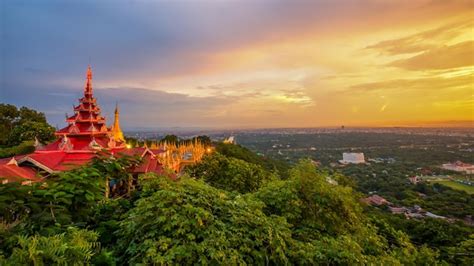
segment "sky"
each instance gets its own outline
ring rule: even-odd
[[[50,123],[60,127],[65,125],[64,119],[83,92],[87,64],[92,65],[94,92],[108,121],[112,123],[114,103],[120,104],[121,124],[126,130],[175,127],[238,128],[361,126],[474,126],[474,1],[412,0],[332,0],[261,1],[257,0],[115,1],[37,1],[5,0],[0,2],[0,102],[35,108],[45,113]]]

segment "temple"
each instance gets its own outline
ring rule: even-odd
[[[163,173],[166,168],[177,173],[182,170],[184,166],[194,163],[200,160],[208,149],[198,142],[177,146],[176,144],[156,143],[150,147],[128,148],[119,121],[119,109],[117,104],[115,110],[114,122],[111,127],[107,127],[106,118],[101,115],[101,108],[93,94],[92,77],[92,70],[90,65],[87,70],[83,96],[79,100],[78,104],[73,106],[73,115],[66,117],[67,126],[55,132],[57,139],[51,143],[43,146],[37,140],[35,144],[36,149],[33,153],[0,160],[0,178],[3,178],[3,183],[10,182],[21,182],[25,184],[40,181],[52,174],[73,169],[88,163],[101,152],[105,150],[114,156],[120,156],[125,155],[138,156],[142,157],[142,164],[132,170],[134,175],[146,173]]]

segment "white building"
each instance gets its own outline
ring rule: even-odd
[[[360,164],[365,163],[364,153],[343,153],[343,159],[339,161],[340,163],[345,164]]]
[[[442,165],[442,168],[448,170],[459,172],[464,172],[468,174],[473,174],[474,172],[474,165],[469,164],[461,162],[462,161],[457,161],[453,163],[447,163]]]
[[[231,137],[226,138],[223,142],[227,144],[236,144],[236,142],[234,136],[229,136]]]

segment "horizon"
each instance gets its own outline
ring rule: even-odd
[[[118,101],[121,112],[121,125],[125,131],[149,128],[195,128],[216,130],[341,127],[382,128],[406,127],[411,128],[474,128],[474,96],[473,92],[474,64],[472,5],[469,1],[366,1],[363,6],[357,1],[285,2],[274,1],[238,2],[99,2],[69,2],[45,1],[41,3],[2,1],[1,35],[0,102],[33,108],[45,113],[51,125],[62,127],[65,123],[63,114],[72,112],[72,106],[82,94],[86,67],[91,64],[94,72],[93,85],[95,94],[110,125],[114,107]]]

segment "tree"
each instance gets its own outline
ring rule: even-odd
[[[460,242],[457,246],[449,248],[448,250],[449,254],[449,256],[453,262],[457,265],[473,265],[474,263],[474,256],[473,258],[474,250],[474,234],[471,234],[467,240]]]
[[[27,228],[32,232],[57,232],[61,227],[79,223],[85,224],[90,220],[96,206],[99,201],[104,199],[105,183],[105,177],[97,168],[85,166],[71,171],[62,172],[48,179],[47,185],[40,189],[35,189],[33,192],[35,202],[40,202],[39,208],[33,208],[29,210],[28,219],[24,220],[25,228]]]
[[[167,135],[159,141],[162,142],[160,143],[167,142],[169,144],[175,143],[178,144],[179,140],[179,138],[175,135]]]
[[[198,141],[205,146],[211,146],[212,142],[210,137],[206,135],[201,135],[193,138],[192,139],[193,144],[196,140]]]
[[[7,265],[85,265],[89,263],[92,258],[99,250],[98,235],[96,232],[70,227],[63,233],[50,236],[43,236],[39,235],[29,236],[18,235],[16,244],[11,255],[7,259],[0,257],[0,265]]]
[[[325,176],[317,172],[313,164],[308,160],[302,161],[290,171],[290,178],[286,181],[274,181],[267,184],[254,194],[255,196],[266,204],[265,211],[269,214],[280,215],[286,218],[289,222],[295,226],[294,230],[301,239],[316,237],[321,234],[328,235],[335,235],[351,233],[360,228],[362,223],[363,218],[362,209],[353,194],[351,188],[331,184],[327,181]]]
[[[2,104],[4,103],[0,104],[0,145],[5,144],[9,136],[11,131],[13,128],[15,121],[18,117],[19,116],[19,112],[16,106],[8,104]]]
[[[45,142],[54,139],[54,133],[55,129],[47,123],[44,113],[39,112],[35,110],[26,107],[22,107],[18,110],[14,105],[6,104],[0,104],[0,145],[8,144],[10,146],[14,146],[19,144],[23,141],[34,140],[36,136],[40,141]]]
[[[21,107],[19,110],[19,117],[17,122],[15,123],[19,124],[23,124],[27,122],[38,122],[46,124],[47,122],[46,118],[44,114],[44,113],[36,111],[37,110],[30,109],[26,107]]]
[[[277,177],[267,172],[260,166],[237,159],[224,156],[218,153],[214,153],[213,155],[207,156],[199,163],[189,168],[188,171],[192,177],[202,179],[207,183],[215,187],[229,191],[236,191],[241,193],[245,193],[255,191],[263,184],[267,181]]]
[[[40,122],[26,121],[25,123],[19,124],[13,128],[8,139],[8,143],[11,145],[17,145],[24,141],[28,141],[35,140],[35,138],[44,143],[52,140],[55,138],[54,135],[55,129],[47,123]]]
[[[287,178],[287,173],[290,167],[287,163],[282,161],[276,160],[269,158],[260,156],[248,149],[239,145],[221,143],[217,143],[216,147],[216,151],[228,157],[231,157],[262,166],[265,170],[275,172],[283,178]]]
[[[115,254],[122,254],[121,262],[125,264],[222,264],[226,265],[245,264],[284,264],[288,262],[288,258],[285,253],[287,241],[291,240],[291,233],[287,224],[284,219],[280,217],[266,216],[263,212],[261,203],[246,197],[232,197],[224,191],[212,187],[201,181],[185,178],[178,182],[171,181],[168,177],[159,177],[152,179],[148,179],[143,185],[144,197],[138,200],[135,207],[128,212],[124,220],[120,223],[119,238],[119,248]]]
[[[327,181],[327,175],[318,171],[309,160],[302,160],[290,172],[289,180],[278,180],[269,182],[252,195],[265,203],[264,212],[268,215],[275,215],[284,217],[291,224],[292,234],[297,244],[292,245],[290,252],[292,260],[298,264],[323,264],[327,265],[340,264],[346,265],[359,264],[379,264],[383,265],[404,264],[429,264],[436,261],[437,254],[428,248],[416,249],[410,242],[407,236],[400,232],[385,228],[385,234],[380,233],[379,229],[364,215],[355,195],[350,187],[332,184]],[[394,240],[397,245],[390,245]]]

